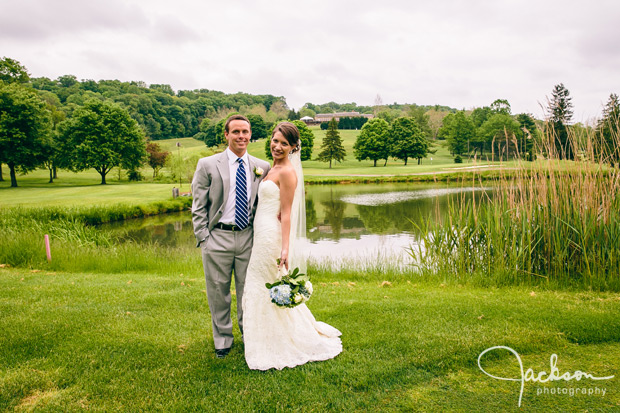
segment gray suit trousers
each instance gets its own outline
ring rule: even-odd
[[[233,344],[232,321],[230,313],[231,305],[231,294],[230,290],[233,272],[235,279],[235,286],[237,305],[237,317],[240,330],[243,335],[243,319],[242,302],[245,279],[253,242],[253,230],[250,226],[241,231],[230,231],[214,228],[205,241],[201,244],[203,264],[206,280],[208,302],[211,315],[215,349],[229,348]]]

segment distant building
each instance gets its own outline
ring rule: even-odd
[[[370,114],[361,114],[358,112],[337,112],[335,113],[330,113],[318,114],[313,118],[309,116],[303,116],[300,120],[309,125],[313,125],[331,121],[334,117],[338,122],[342,118],[349,117],[353,118],[358,117],[364,117],[370,119],[374,118],[374,115]]]
[[[365,117],[371,119],[375,116],[371,114],[361,114],[358,112],[337,112],[334,113],[317,114],[314,119],[314,122],[318,123],[327,122],[331,121],[334,117],[338,122],[341,118],[348,117]]]

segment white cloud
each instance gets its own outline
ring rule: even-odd
[[[4,5],[0,20],[3,55],[19,60],[35,76],[55,77],[71,73],[79,78],[141,80],[150,83],[169,83],[176,89],[207,88],[232,93],[239,91],[284,96],[291,107],[298,108],[306,102],[321,103],[332,101],[372,105],[378,92],[386,103],[441,104],[459,108],[487,105],[497,98],[509,99],[514,112],[530,112],[542,117],[540,105],[556,84],[563,82],[572,93],[576,120],[584,120],[598,115],[610,92],[620,92],[620,78],[615,74],[620,60],[615,43],[620,31],[616,22],[620,6],[616,1],[596,0],[584,2],[518,0],[452,0],[422,3],[400,0],[341,2],[314,0],[301,3],[273,0],[219,2],[183,0],[120,1],[68,0],[24,0]]]

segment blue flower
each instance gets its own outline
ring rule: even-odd
[[[285,285],[280,285],[272,287],[270,291],[270,298],[276,303],[280,305],[287,305],[291,303],[290,294],[291,296],[291,289],[289,285],[283,284]]]

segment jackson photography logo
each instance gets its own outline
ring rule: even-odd
[[[525,371],[520,355],[512,348],[504,346],[494,346],[483,351],[478,358],[478,365],[481,371],[494,379],[520,382],[520,389],[518,401],[518,406],[521,407],[522,398],[525,386],[525,382],[544,383],[561,380],[568,381],[574,380],[579,381],[586,379],[597,381],[614,379],[614,376],[598,377],[593,374],[577,370],[572,373],[568,372],[561,374],[556,365],[558,358],[557,354],[552,354],[550,358],[550,373],[541,370],[537,375],[531,367]],[[481,359],[485,354],[497,350],[506,350],[514,355],[520,369],[520,377],[501,377],[493,375],[484,370],[481,364]],[[549,388],[540,386],[537,390],[537,395],[544,394],[565,394],[571,396],[578,394],[586,395],[605,395],[606,389],[588,387],[580,385],[580,387],[575,388],[555,387]]]

